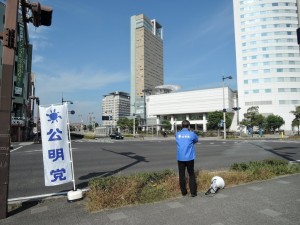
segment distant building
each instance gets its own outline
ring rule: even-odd
[[[291,122],[295,117],[290,112],[300,105],[300,65],[299,48],[296,31],[299,26],[299,0],[274,1],[270,0],[233,0],[234,10],[235,39],[236,51],[236,60],[239,101],[239,105],[241,108],[241,119],[243,119],[243,115],[251,106],[259,106],[259,112],[265,116],[272,114],[279,115],[284,119],[285,123],[282,128],[286,130],[292,130]]]
[[[155,19],[151,20],[141,13],[140,15],[131,16],[130,57],[131,69],[130,100],[130,111],[131,115],[138,114],[141,118],[145,119],[145,112],[144,108],[145,102],[145,95],[156,86],[163,85],[164,81],[163,66],[163,27]]]
[[[102,125],[105,126],[110,126],[114,127],[117,125],[117,121],[121,118],[125,118],[129,116],[130,116],[130,98],[128,93],[124,92],[120,92],[116,91],[104,96],[102,100]]]
[[[154,127],[157,126],[157,130],[160,130],[160,125],[163,120],[170,121],[173,131],[175,131],[181,127],[181,122],[186,119],[190,121],[192,129],[207,132],[207,114],[210,112],[219,111],[223,111],[223,87],[219,88],[205,89],[198,90],[179,92],[174,92],[147,96],[147,118],[151,118],[156,117],[156,123],[150,125]],[[224,98],[225,108],[234,113],[233,121],[230,130],[238,131],[238,111],[232,111],[232,108],[237,107],[237,94],[227,87],[224,87]]]

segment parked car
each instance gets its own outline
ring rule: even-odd
[[[124,137],[121,133],[117,132],[110,134],[110,138],[113,139],[124,139]]]

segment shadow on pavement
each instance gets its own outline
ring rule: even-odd
[[[251,144],[256,146],[264,150],[272,153],[280,157],[289,161],[295,161],[295,159],[291,156],[294,155],[295,155],[295,153],[285,152],[280,152],[280,150],[291,149],[297,149],[297,147],[285,147],[275,148],[269,149],[259,145],[260,144],[251,143]]]
[[[120,155],[136,160],[131,163],[122,167],[112,171],[98,172],[92,172],[80,177],[79,176],[79,180],[87,180],[75,186],[80,189],[88,187],[88,183],[90,179],[98,177],[104,177],[113,176],[113,175],[118,173],[139,163],[144,162],[148,162],[144,156],[136,155],[136,153],[130,152],[123,152],[121,153],[113,151],[108,149],[102,148],[103,151],[111,152],[111,153]]]
[[[17,207],[8,212],[8,215],[9,217],[17,214],[21,212],[29,209],[37,205],[38,205],[41,200],[35,200],[31,201],[28,201],[22,202],[20,206],[14,206]]]

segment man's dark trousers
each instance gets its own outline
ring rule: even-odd
[[[186,184],[185,169],[186,167],[189,175],[189,186],[191,194],[192,195],[197,195],[197,187],[195,175],[194,170],[194,160],[190,160],[192,161],[178,161],[179,177],[179,181],[182,195],[186,195],[187,193]]]

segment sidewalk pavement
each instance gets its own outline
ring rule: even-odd
[[[197,197],[182,197],[157,203],[133,206],[116,209],[90,213],[85,208],[86,199],[68,204],[66,197],[56,198],[35,202],[23,203],[22,207],[11,210],[8,218],[0,220],[0,225],[110,225],[136,225],[140,224],[145,225],[202,225],[254,225],[258,224],[271,225],[300,225],[300,174],[284,176],[265,181],[251,183],[223,189],[214,195],[204,195],[204,193],[199,193]]]

